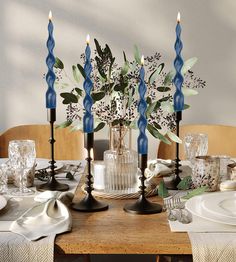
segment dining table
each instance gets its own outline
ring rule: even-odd
[[[61,255],[100,255],[104,254],[108,255],[119,254],[153,255],[184,256],[193,254],[193,246],[187,229],[182,225],[184,229],[182,231],[180,222],[175,231],[176,225],[168,221],[168,213],[163,211],[161,213],[151,214],[134,214],[125,212],[123,208],[126,204],[136,201],[135,199],[124,199],[102,198],[94,194],[98,200],[105,202],[109,205],[108,210],[96,212],[80,212],[69,208],[72,219],[72,229],[68,232],[56,235],[54,243],[54,256]],[[85,161],[70,161],[78,166],[82,163],[82,166],[75,180],[70,181],[64,176],[57,176],[60,181],[70,184],[70,191],[74,193],[72,203],[77,203],[85,196],[84,187],[86,177],[84,173]],[[163,206],[163,199],[157,195],[147,198],[152,202],[157,203]],[[196,231],[199,232],[212,232],[204,235],[209,235],[215,232],[214,229],[211,231]],[[225,235],[224,231],[220,231],[218,237]],[[3,222],[0,214],[0,231]],[[23,202],[27,202],[31,198],[25,197]],[[62,161],[61,166],[64,166],[68,161]],[[37,179],[35,179],[35,184],[42,183]],[[236,232],[231,232],[228,229],[226,234]],[[158,177],[159,182],[164,178]],[[189,223],[190,227],[195,223]],[[29,207],[31,202],[27,203]]]

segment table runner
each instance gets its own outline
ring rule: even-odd
[[[55,233],[49,236],[38,240],[39,241],[30,241],[19,235],[11,232],[7,232],[12,222],[17,219],[21,215],[35,203],[33,199],[35,195],[31,196],[25,197],[15,197],[9,200],[8,206],[3,210],[1,210],[0,223],[0,261],[3,262],[42,262],[49,262],[53,261],[54,253],[54,249]],[[62,177],[57,179],[63,182],[69,184],[71,193],[73,192],[78,184],[82,173],[84,169],[82,168],[80,173],[75,180],[69,180]],[[63,161],[64,163],[73,164],[78,164],[78,161]],[[82,166],[84,167],[86,161],[82,161]],[[40,183],[37,180],[36,183]],[[7,196],[10,198],[13,196]]]
[[[191,243],[192,247],[193,261],[196,262],[232,262],[236,261],[236,233],[200,233],[190,232],[188,233]]]
[[[0,243],[0,261],[3,262],[53,262],[54,254],[54,245],[55,235],[48,236],[37,241],[29,241],[22,236],[14,233],[8,232],[1,232]]]

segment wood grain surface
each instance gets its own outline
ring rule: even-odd
[[[111,200],[99,199],[108,203],[110,208],[106,211],[90,213],[76,212],[78,211],[71,210],[73,218],[73,225],[72,232],[63,234],[56,237],[56,247],[67,254],[191,254],[191,246],[187,233],[176,233],[170,232],[166,213],[162,213],[150,215],[136,215],[127,213],[123,211],[123,207],[126,203],[135,201],[133,200]],[[79,187],[77,189],[74,200],[75,203],[84,196]],[[162,203],[161,199],[157,197],[149,198],[154,202]]]

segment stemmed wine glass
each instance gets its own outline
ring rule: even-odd
[[[13,140],[9,142],[8,152],[10,164],[16,175],[19,175],[19,188],[16,189],[11,192],[14,195],[22,196],[32,194],[34,193],[34,191],[26,187],[27,177],[27,175],[34,166],[35,165],[36,157],[35,142],[32,140]]]

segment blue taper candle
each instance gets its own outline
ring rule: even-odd
[[[147,137],[145,133],[147,125],[146,113],[147,105],[145,98],[145,94],[147,89],[145,83],[144,79],[145,75],[144,64],[144,58],[142,55],[141,63],[142,65],[140,71],[140,82],[138,90],[140,98],[138,106],[139,117],[138,122],[139,134],[137,142],[138,142],[138,153],[142,155],[147,154],[148,150],[148,141]]]
[[[173,80],[174,83],[176,87],[176,90],[174,96],[174,108],[175,112],[180,111],[182,111],[184,108],[184,96],[182,92],[182,86],[184,79],[181,73],[181,70],[183,66],[183,60],[181,56],[181,51],[183,47],[183,44],[181,40],[181,33],[180,18],[180,14],[179,12],[177,17],[176,34],[176,40],[175,45],[176,57],[174,61],[174,65],[176,72],[175,76]]]
[[[48,88],[46,94],[46,108],[51,109],[55,109],[56,107],[56,93],[54,89],[55,75],[54,70],[53,72],[53,67],[55,63],[55,58],[53,53],[54,45],[55,47],[55,42],[53,38],[53,31],[52,14],[50,10],[49,15],[48,32],[49,34],[47,42],[48,55],[46,59],[46,65],[47,63],[48,71],[46,77],[47,85],[48,83]]]
[[[83,119],[83,129],[84,133],[92,133],[94,129],[94,121],[93,116],[91,110],[93,104],[93,100],[90,94],[93,86],[92,79],[91,81],[90,75],[92,70],[91,59],[90,61],[91,52],[89,44],[89,35],[88,35],[86,40],[87,44],[85,52],[85,57],[86,59],[84,67],[85,77],[85,79],[83,85],[85,92],[85,97],[83,101],[83,106],[84,104],[85,111]]]

